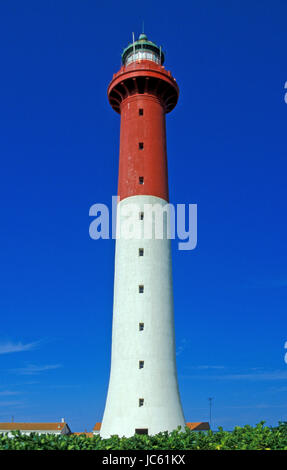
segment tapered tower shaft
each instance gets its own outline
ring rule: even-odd
[[[108,393],[101,431],[103,438],[114,434],[130,436],[138,432],[153,434],[163,431],[171,431],[177,427],[185,425],[178,388],[175,353],[173,295],[170,239],[167,235],[167,222],[164,222],[163,236],[159,239],[155,235],[156,214],[149,219],[152,235],[147,237],[145,230],[148,213],[153,208],[164,209],[168,202],[168,187],[165,118],[165,114],[173,109],[178,99],[178,87],[175,80],[163,66],[164,56],[160,48],[141,34],[140,39],[125,49],[122,56],[123,66],[114,76],[108,90],[109,101],[113,108],[121,114],[120,150],[118,193],[119,197],[117,217],[118,238],[116,242],[111,370]],[[121,229],[126,223],[128,210],[131,206],[133,211],[133,230],[129,237],[122,235]]]

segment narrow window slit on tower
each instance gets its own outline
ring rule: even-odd
[[[139,219],[142,220],[144,219],[144,212],[140,212],[139,215]]]
[[[144,361],[140,360],[142,361],[139,361],[139,369],[143,369],[144,367]]]
[[[144,113],[144,111],[141,107],[139,110],[139,114],[141,117]]]
[[[144,143],[143,142],[139,142],[139,148],[141,151],[144,147]]]
[[[144,256],[144,249],[143,248],[139,248],[139,256]]]
[[[139,285],[139,293],[144,293],[144,286],[143,285]]]
[[[139,331],[143,331],[144,329],[144,323],[139,323]]]
[[[143,398],[139,398],[139,407],[143,406],[144,404],[144,399]]]
[[[139,184],[144,184],[144,178],[145,177],[141,176],[139,178]]]

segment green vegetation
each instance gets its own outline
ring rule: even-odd
[[[0,435],[0,450],[149,450],[153,449],[162,450],[236,450],[287,450],[287,423],[281,423],[276,427],[268,427],[262,422],[254,427],[247,425],[243,427],[237,427],[231,432],[227,432],[220,428],[218,432],[195,432],[187,429],[182,433],[179,429],[169,434],[164,432],[154,436],[140,435],[136,435],[130,438],[121,438],[114,436],[108,439],[103,439],[98,435],[92,437],[88,437],[84,435],[38,435],[34,433],[30,435],[22,435],[17,431],[13,433],[13,437],[10,437],[6,434]]]

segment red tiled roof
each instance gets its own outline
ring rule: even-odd
[[[83,435],[87,437],[93,437],[93,433],[91,432],[73,432],[72,435],[74,435],[78,436]]]
[[[99,431],[101,428],[101,422],[97,422],[94,427],[93,430],[94,431]]]
[[[186,425],[189,429],[198,431],[203,430],[209,430],[210,428],[209,423],[207,422],[190,422],[186,423]]]
[[[8,430],[6,431],[13,430],[36,430],[57,431],[61,431],[66,425],[67,424],[62,422],[56,423],[23,423],[10,422],[6,423],[0,423],[0,430]]]

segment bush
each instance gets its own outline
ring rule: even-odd
[[[243,427],[237,427],[231,432],[226,432],[221,428],[216,432],[210,431],[206,432],[194,432],[187,428],[182,432],[180,428],[170,433],[164,432],[158,434],[154,436],[144,435],[136,435],[129,438],[114,436],[108,439],[103,439],[98,435],[91,437],[84,435],[54,435],[50,434],[40,435],[33,433],[29,435],[22,434],[18,431],[12,432],[13,436],[9,438],[7,433],[0,435],[0,450],[148,450],[152,449],[165,450],[261,450],[287,450],[287,423],[281,423],[276,427],[270,427],[264,426],[264,421],[253,427],[247,425]]]

